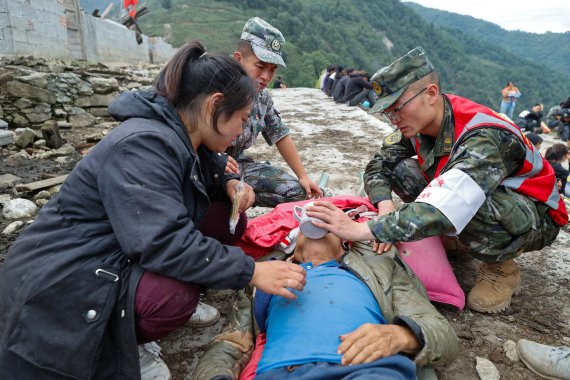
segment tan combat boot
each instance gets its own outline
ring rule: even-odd
[[[476,285],[473,287],[468,295],[467,303],[469,308],[484,313],[498,313],[507,309],[510,305],[512,296],[520,293],[520,272],[515,261],[511,259],[499,264],[481,263],[477,271],[477,278]]]

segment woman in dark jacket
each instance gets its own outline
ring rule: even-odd
[[[157,77],[153,91],[121,94],[108,109],[121,123],[85,157],[69,175],[59,193],[43,208],[35,221],[19,237],[8,252],[0,277],[0,379],[137,379],[141,377],[137,345],[158,339],[184,324],[197,306],[200,286],[222,289],[239,289],[251,284],[272,293],[294,298],[287,288],[303,289],[305,272],[296,269],[295,265],[282,262],[256,263],[238,248],[226,245],[208,235],[231,239],[221,226],[228,226],[231,204],[239,179],[234,175],[223,175],[227,159],[222,153],[241,132],[255,95],[255,86],[240,65],[225,55],[208,55],[200,43],[194,42],[182,47]],[[253,204],[254,192],[247,186],[238,207],[242,212]],[[246,221],[243,214],[237,231],[243,233]]]

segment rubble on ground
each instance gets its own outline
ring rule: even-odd
[[[0,60],[0,156],[3,164],[0,173],[0,193],[7,191],[18,193],[10,188],[24,180],[15,175],[18,168],[30,160],[53,160],[54,165],[67,163],[72,166],[112,129],[118,124],[107,113],[108,104],[121,92],[151,89],[154,78],[160,70],[160,66],[147,64],[139,66],[111,67],[101,64],[91,64],[77,61],[65,62],[61,60],[30,57],[5,57]]]
[[[63,144],[57,142],[58,129],[89,128],[111,120],[107,112],[107,106],[120,92],[150,89],[154,78],[160,69],[159,65],[146,65],[140,68],[128,67],[113,68],[100,64],[88,64],[75,61],[68,63],[58,60],[27,57],[10,58],[6,57],[0,60],[0,146],[7,146],[15,142],[18,147],[24,149],[43,139],[45,143],[35,145],[39,149],[59,149]],[[15,130],[15,136],[9,137],[7,126]]]

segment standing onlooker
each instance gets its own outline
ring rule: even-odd
[[[345,96],[347,101],[347,106],[355,106],[367,98],[370,103],[370,107],[374,106],[375,102],[375,96],[374,91],[371,84],[369,80],[370,78],[369,74],[363,71],[355,71],[350,77],[350,79],[346,86],[345,92]]]
[[[502,96],[502,100],[500,108],[500,112],[508,116],[512,121],[515,105],[516,105],[516,101],[521,95],[519,90],[513,83],[509,81],[506,86],[501,92]]]

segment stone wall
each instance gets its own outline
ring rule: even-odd
[[[6,122],[10,128],[29,128],[37,130],[43,127],[46,122],[56,123],[59,128],[64,129],[90,127],[108,117],[107,106],[120,92],[127,91],[148,89],[159,70],[159,65],[144,64],[139,67],[110,68],[100,64],[89,64],[75,60],[70,63],[55,59],[33,58],[6,58],[0,59],[0,120]]]
[[[119,63],[135,64],[141,62],[152,62],[157,63],[166,62],[177,50],[159,37],[142,36],[142,44],[136,43],[135,32],[111,20],[97,18],[78,11],[77,0],[0,0],[0,56],[32,55],[38,57],[48,57],[64,59],[80,59],[92,62]]]

